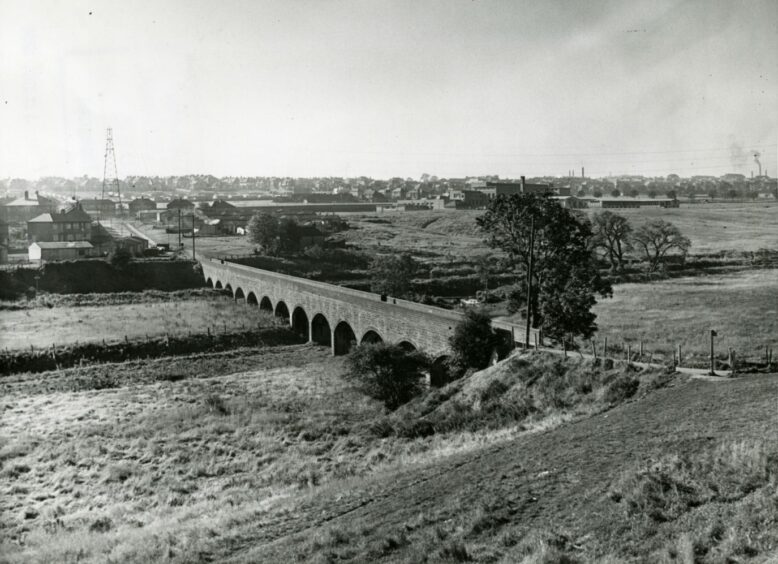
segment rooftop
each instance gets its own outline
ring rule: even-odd
[[[74,241],[70,242],[36,242],[31,244],[30,247],[36,246],[41,249],[64,249],[73,248],[80,249],[93,248],[93,245],[87,241]]]

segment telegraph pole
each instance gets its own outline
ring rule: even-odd
[[[192,214],[192,253],[193,261],[196,261],[195,244],[195,215],[193,211]]]
[[[529,348],[532,313],[532,283],[534,255],[535,220],[534,216],[531,219],[531,224],[529,248],[528,270],[527,279],[527,313],[525,339],[525,350]]]
[[[710,370],[709,374],[714,377],[715,373],[715,366],[714,345],[714,339],[717,335],[717,332],[714,330],[710,330]]]

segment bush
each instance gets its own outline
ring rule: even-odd
[[[607,388],[603,399],[608,403],[619,403],[634,396],[638,389],[640,383],[637,378],[624,374],[615,379]]]
[[[394,344],[377,343],[360,345],[348,355],[348,376],[356,382],[370,396],[383,402],[387,408],[394,410],[420,393],[424,388],[424,372],[430,364],[425,355],[416,351],[406,351],[398,345]]]
[[[499,342],[498,338],[491,325],[491,319],[485,312],[474,310],[466,310],[464,318],[455,326],[454,333],[450,339],[450,343],[454,356],[454,364],[462,373],[468,368],[483,369],[488,366],[493,353]]]
[[[129,250],[125,248],[118,248],[112,252],[108,259],[110,264],[115,268],[120,270],[126,268],[132,260],[132,256]]]

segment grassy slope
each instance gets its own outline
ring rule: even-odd
[[[295,558],[316,561],[487,561],[516,562],[527,556],[531,562],[562,562],[560,553],[586,561],[609,554],[614,563],[630,558],[671,561],[683,552],[685,543],[706,548],[712,562],[717,555],[778,557],[776,480],[778,441],[772,432],[777,424],[778,377],[751,377],[723,383],[687,381],[611,411],[543,433],[531,434],[354,485],[321,490],[290,513],[267,512],[258,522],[246,524],[231,550],[235,561],[287,561]],[[666,461],[669,454],[705,457],[730,440],[772,452],[770,477],[756,483],[752,493],[687,508],[679,518],[664,522],[631,512],[624,501],[613,495],[649,461]]]
[[[641,400],[559,427],[576,414],[600,413],[621,371],[598,371],[576,360],[515,359],[413,403],[397,414],[405,422],[429,420],[446,433],[411,440],[392,435],[380,439],[373,429],[386,423],[381,406],[365,398],[339,377],[343,362],[320,347],[295,346],[98,366],[39,375],[16,375],[2,380],[2,470],[0,550],[11,562],[74,561],[246,561],[413,561],[458,559],[466,553],[478,561],[515,561],[538,534],[553,541],[562,535],[576,546],[565,550],[584,555],[661,548],[684,531],[669,525],[652,538],[637,528],[631,543],[624,543],[626,502],[612,501],[614,488],[633,500],[628,472],[635,464],[675,452],[702,452],[718,440],[764,438],[777,422],[778,380],[767,377],[717,383],[673,379]],[[88,384],[107,370],[121,383],[116,389],[92,390]],[[496,417],[482,417],[486,429],[456,415],[477,408]],[[519,421],[511,405],[534,405],[530,418]],[[654,387],[655,374],[632,374],[646,391]]]
[[[600,329],[596,337],[600,343],[607,336],[611,344],[618,345],[624,342],[635,344],[641,340],[645,341],[647,351],[670,353],[676,345],[681,344],[687,360],[704,362],[708,350],[710,328],[718,331],[717,348],[720,352],[726,352],[728,347],[734,348],[739,355],[754,359],[763,358],[765,344],[777,345],[778,339],[778,275],[775,270],[742,272],[735,274],[674,279],[646,284],[625,284],[614,287],[614,298],[603,300],[594,307]]]
[[[273,319],[242,303],[238,303],[226,296],[216,293],[205,296],[176,299],[170,301],[154,303],[127,303],[115,305],[39,308],[0,312],[0,347],[10,349],[29,348],[31,344],[37,348],[84,342],[127,338],[131,340],[159,335],[185,335],[190,332],[204,333],[207,327],[214,331],[234,330],[262,325],[267,326],[274,323]]]

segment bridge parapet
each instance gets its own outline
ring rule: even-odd
[[[282,316],[308,340],[331,346],[334,354],[345,354],[354,343],[384,341],[424,350],[432,356],[440,357],[449,354],[449,338],[463,314],[459,312],[288,275],[230,262],[222,259],[202,257],[201,262],[205,279],[211,286],[229,289],[235,297]],[[496,328],[510,333],[513,341],[523,341],[524,332],[516,325],[509,322],[501,321],[494,324]]]

